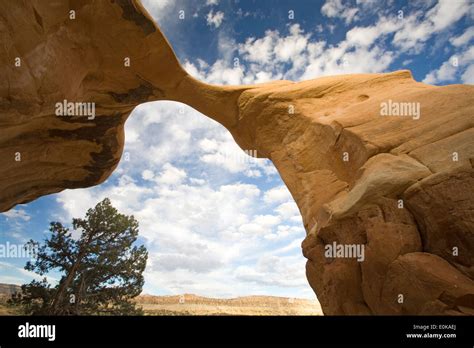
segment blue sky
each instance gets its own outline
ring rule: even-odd
[[[186,105],[164,101],[144,104],[135,109],[126,124],[126,140],[123,159],[116,171],[103,185],[87,189],[70,190],[44,197],[0,215],[0,243],[20,244],[31,238],[38,240],[45,238],[50,220],[70,223],[72,217],[82,217],[87,209],[107,196],[121,212],[134,215],[140,222],[140,240],[150,251],[144,291],[153,294],[172,294],[191,293],[215,297],[228,297],[259,294],[315,298],[305,278],[300,244],[305,235],[297,208],[274,167],[268,160],[251,158],[241,151],[224,128]],[[189,73],[210,83],[225,84],[248,84],[280,79],[303,80],[334,74],[385,72],[410,68],[416,80],[431,84],[474,83],[474,7],[473,2],[450,0],[444,2],[428,1],[345,1],[211,0],[203,1],[147,0],[142,2],[156,20],[174,48],[179,59]],[[27,260],[19,258],[0,258],[0,283],[22,283],[32,279],[32,274],[22,269]]]

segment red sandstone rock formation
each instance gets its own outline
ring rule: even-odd
[[[225,87],[208,85],[191,78],[179,64],[168,42],[138,1],[124,0],[100,1],[36,1],[26,2],[2,0],[0,4],[1,59],[0,102],[0,211],[6,211],[14,206],[63,189],[94,186],[103,182],[119,163],[123,147],[123,125],[133,108],[140,103],[155,100],[174,100],[186,103],[224,125],[243,149],[252,150],[272,160],[299,207],[307,233],[302,252],[307,258],[307,277],[326,314],[474,314],[474,174],[473,169],[474,147],[474,87],[465,85],[437,87],[415,82],[408,71],[326,77],[303,82],[279,81],[262,85]],[[96,118],[55,116],[55,104],[64,100],[96,103]],[[391,102],[420,103],[420,117],[381,116],[381,103]],[[364,245],[364,260],[325,256],[325,246],[333,245]],[[124,65],[125,58],[130,58],[130,68]]]

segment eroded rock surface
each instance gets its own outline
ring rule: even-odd
[[[142,102],[167,99],[184,102],[224,125],[243,150],[257,150],[258,155],[272,160],[299,207],[308,234],[302,245],[307,260],[307,277],[326,314],[474,314],[474,170],[474,86],[456,85],[437,87],[415,82],[408,71],[379,74],[362,74],[327,77],[301,82],[282,81],[252,86],[212,86],[193,79],[180,66],[168,42],[139,2],[126,0],[96,1],[32,1],[26,2],[2,0],[0,4],[1,65],[0,96],[0,210],[5,211],[17,204],[68,188],[86,187],[99,184],[111,174],[121,158],[124,138],[123,125],[133,108]],[[55,103],[64,101],[96,103],[96,118],[55,116]],[[381,116],[381,104],[390,101],[420,103],[421,117]],[[349,257],[326,257],[325,248],[332,243],[364,246],[364,261]],[[130,67],[123,64],[126,58],[130,59]]]

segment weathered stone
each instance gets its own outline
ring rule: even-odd
[[[458,85],[436,87],[414,81],[409,70],[382,74],[361,74],[326,77],[300,82],[282,81],[250,86],[214,86],[200,82],[189,76],[180,65],[165,37],[138,1],[0,1],[0,74],[0,157],[0,211],[67,188],[87,187],[100,184],[113,172],[121,157],[124,139],[123,125],[133,108],[143,102],[168,99],[186,103],[225,126],[243,150],[257,150],[258,155],[272,160],[299,207],[307,233],[303,246],[304,255],[308,258],[306,273],[326,314],[473,314],[474,196],[473,164],[474,86]],[[63,101],[96,103],[96,118],[56,117],[54,105]],[[365,259],[360,262],[352,258],[327,258],[324,254],[325,245],[332,242],[365,245]],[[420,103],[420,118],[381,116],[381,104],[390,101]],[[76,10],[75,20],[68,17],[71,9]],[[15,66],[16,58],[21,58],[21,66]],[[127,57],[130,67],[123,63]]]

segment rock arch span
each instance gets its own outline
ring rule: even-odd
[[[186,103],[225,126],[243,150],[253,150],[273,162],[299,207],[307,234],[302,246],[307,261],[306,276],[327,314],[474,314],[474,159],[474,87],[466,85],[432,86],[414,81],[409,71],[398,71],[385,74],[363,74],[326,77],[300,82],[282,81],[250,86],[214,86],[195,80],[183,70],[166,39],[138,0],[87,1],[83,0],[65,2],[41,1],[21,2],[2,0],[0,4],[1,59],[0,103],[0,211],[67,188],[87,187],[100,184],[113,172],[121,157],[124,139],[124,123],[136,104],[155,100],[172,100]],[[96,117],[92,120],[82,117],[56,117],[53,105],[62,100],[95,102]],[[389,101],[420,103],[420,118],[380,116],[380,105]],[[364,245],[364,260],[325,256],[326,245]],[[131,61],[130,67],[123,66],[125,57]],[[70,19],[70,10],[75,10],[75,20]],[[19,152],[22,161],[14,161]]]

